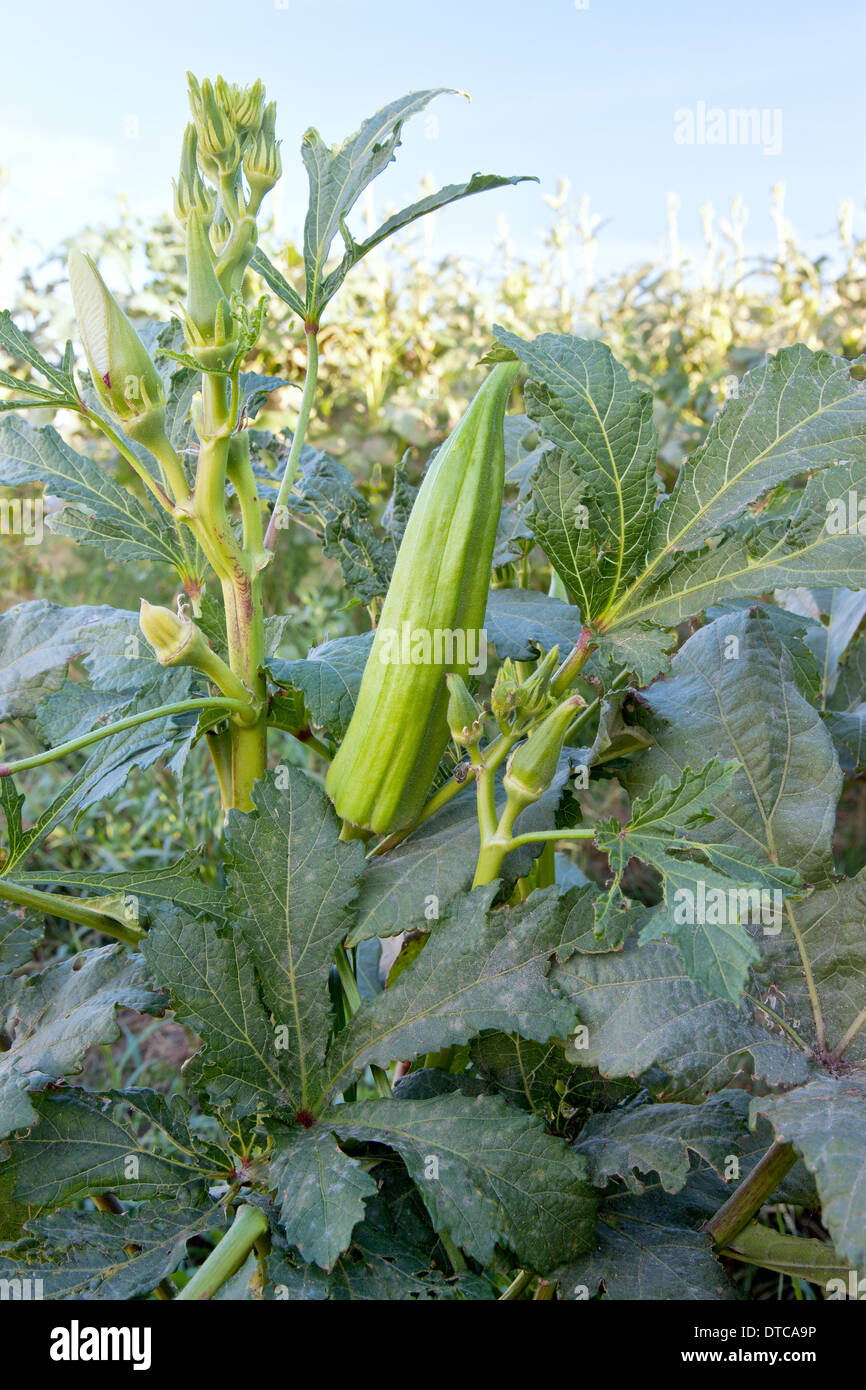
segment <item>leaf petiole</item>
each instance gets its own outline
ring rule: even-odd
[[[284,473],[264,539],[264,550],[272,552],[276,549],[278,534],[283,525],[288,498],[292,488],[312,409],[316,388],[318,372],[318,342],[317,329],[305,326],[308,354],[303,392],[297,422]]]
[[[177,701],[129,716],[114,723],[94,730],[87,734],[55,746],[39,754],[10,763],[0,763],[0,778],[49,763],[119,733],[153,720],[190,711],[217,708],[233,711],[249,710],[249,702],[226,697],[214,697],[206,696]]]

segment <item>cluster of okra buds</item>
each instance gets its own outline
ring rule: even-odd
[[[457,745],[474,751],[482,738],[486,713],[490,711],[496,718],[503,736],[526,731],[528,737],[515,748],[507,763],[504,784],[508,797],[518,811],[538,800],[553,780],[568,731],[585,701],[576,693],[559,702],[549,687],[559,661],[558,647],[553,647],[543,658],[527,680],[520,682],[512,662],[506,659],[499,669],[489,703],[484,709],[479,707],[459,674],[446,676],[449,698],[447,715],[450,732]]]
[[[227,379],[236,373],[260,326],[262,304],[257,315],[247,313],[241,295],[244,273],[257,247],[256,219],[263,199],[281,175],[281,160],[275,133],[275,104],[267,104],[260,81],[245,89],[219,79],[200,83],[190,74],[189,91],[192,120],[185,131],[179,175],[175,183],[175,212],[185,228],[188,288],[187,302],[180,309],[185,329],[187,354],[161,351],[188,363],[191,357],[227,402],[216,427],[211,413],[203,423],[204,411],[194,409],[201,438],[221,433],[227,437],[236,427],[235,392],[229,392]],[[69,278],[80,334],[96,392],[105,412],[132,440],[148,449],[160,465],[161,483],[127,450],[126,457],[153,494],[180,520],[203,524],[193,508],[185,468],[166,431],[165,389],[161,373],[91,259],[75,249],[69,257]],[[213,654],[203,636],[183,617],[143,603],[141,626],[163,664],[195,665],[231,698],[244,699],[245,688]],[[238,440],[232,439],[231,460],[243,453]],[[196,531],[196,537],[204,546],[209,538]]]
[[[275,103],[264,104],[264,89],[259,81],[247,89],[225,83],[223,79],[199,82],[190,74],[189,85],[193,121],[185,130],[179,176],[175,183],[175,212],[185,228],[189,293],[184,315],[189,351],[205,370],[228,371],[238,351],[238,324],[232,301],[239,294],[245,271],[255,251],[257,236],[256,218],[264,197],[274,186],[281,174],[279,143],[275,137]]]
[[[239,347],[238,317],[232,302],[239,295],[245,270],[256,249],[256,218],[264,196],[274,186],[281,173],[279,144],[274,135],[275,105],[264,105],[264,91],[259,81],[249,88],[205,80],[200,85],[191,74],[189,80],[193,122],[186,128],[179,176],[175,184],[175,211],[185,228],[189,291],[186,306],[182,307],[189,351],[205,371],[230,371]],[[164,438],[164,389],[162,379],[150,356],[88,255],[73,249],[69,259],[69,275],[76,315],[95,389],[107,411],[131,437],[159,456],[167,450]]]

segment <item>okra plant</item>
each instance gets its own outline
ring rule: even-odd
[[[0,697],[7,730],[0,789],[5,824],[0,931],[0,1275],[56,1299],[737,1299],[753,1265],[832,1298],[855,1296],[866,1268],[866,878],[836,872],[832,833],[845,780],[863,774],[866,742],[866,364],[791,345],[738,381],[670,491],[660,482],[653,404],[601,341],[493,327],[474,399],[415,486],[402,466],[381,516],[340,463],[305,441],[316,410],[321,322],[352,266],[396,232],[447,203],[521,179],[476,174],[394,213],[361,241],[348,225],[359,196],[394,157],[404,122],[441,93],[424,90],[392,103],[334,148],[310,129],[301,146],[310,186],[301,268],[275,266],[258,247],[258,216],[282,169],[274,109],[261,89],[193,79],[174,207],[186,235],[188,294],[174,319],[135,330],[88,256],[73,250],[68,266],[80,347],[49,364],[6,313],[1,316],[0,484],[50,495],[49,529],[148,575],[139,610],[26,601],[0,616]],[[51,833],[120,792],[133,770],[163,769],[181,797],[186,767],[209,758],[220,824],[215,853],[132,859],[113,872],[68,866]],[[294,614],[265,611],[263,589],[303,527],[312,528],[345,582],[347,634],[324,640],[303,659],[279,656]],[[122,1076],[105,1092],[92,1086],[88,1050],[118,1037],[118,1010],[175,1019],[190,1032],[190,1057],[170,1094]],[[294,432],[275,435],[255,422],[268,395],[285,382],[245,370],[269,311],[262,284],[294,313],[308,352]],[[33,796],[34,769],[56,764],[54,796]],[[65,922],[73,950],[39,948]],[[108,445],[79,453],[73,423]],[[15,757],[23,730],[43,751]]]

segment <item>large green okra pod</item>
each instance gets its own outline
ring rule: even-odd
[[[504,415],[519,363],[502,363],[494,368],[456,427],[440,449],[424,479],[404,534],[350,726],[328,773],[327,788],[341,817],[353,824],[384,834],[409,824],[420,812],[448,742],[446,671],[458,672],[464,679],[479,648],[504,483]]]

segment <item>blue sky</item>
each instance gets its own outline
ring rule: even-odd
[[[750,210],[747,250],[771,249],[775,243],[768,192],[780,180],[787,186],[786,212],[813,252],[831,248],[839,199],[851,198],[862,230],[864,186],[862,91],[866,7],[851,0],[730,0],[723,6],[637,0],[435,0],[329,0],[148,0],[145,4],[106,0],[44,1],[39,7],[8,6],[3,19],[4,79],[0,96],[0,165],[9,169],[5,197],[8,219],[34,242],[48,246],[88,221],[111,219],[118,193],[145,215],[167,206],[186,112],[185,69],[247,81],[259,74],[278,103],[285,166],[279,223],[288,236],[302,224],[306,185],[297,149],[305,126],[315,124],[329,141],[340,139],[376,108],[413,87],[452,86],[471,93],[472,103],[445,96],[435,104],[436,123],[418,117],[406,130],[398,161],[377,185],[378,204],[415,197],[422,176],[448,183],[474,172],[535,173],[542,183],[497,191],[439,215],[434,240],[438,252],[467,250],[482,261],[503,214],[518,249],[531,254],[549,221],[541,194],[555,192],[560,176],[570,179],[573,203],[586,193],[602,218],[600,268],[615,270],[657,250],[664,231],[666,193],[681,199],[680,235],[687,248],[700,247],[699,204],[709,201],[723,215],[732,195],[742,193]],[[677,143],[675,112],[697,112],[754,107],[765,112],[773,138],[751,143]],[[5,256],[4,279],[32,251]]]

